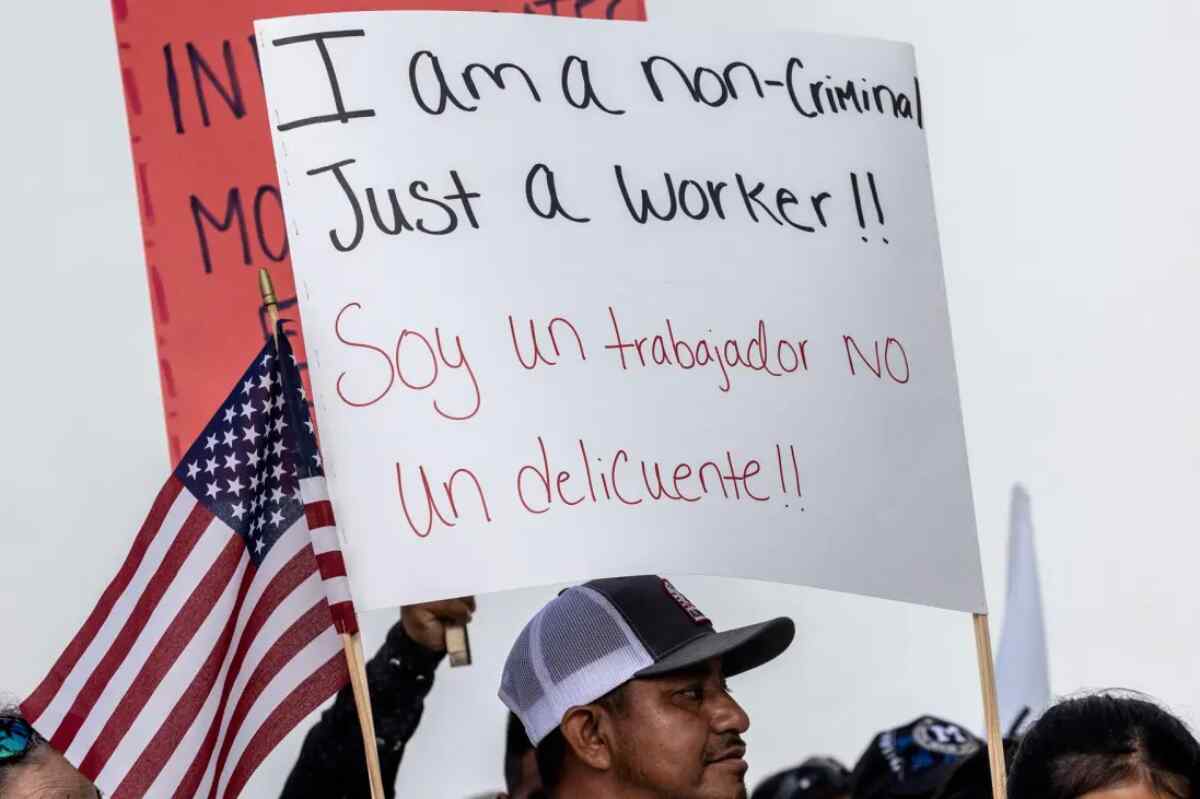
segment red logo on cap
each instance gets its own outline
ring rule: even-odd
[[[662,582],[665,591],[671,598],[688,616],[695,624],[711,624],[711,621],[688,599],[673,586],[665,577]]]

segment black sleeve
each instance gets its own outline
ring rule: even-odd
[[[435,653],[412,641],[398,621],[391,629],[382,648],[366,665],[368,683],[376,730],[378,750],[386,796],[392,799],[396,777],[406,744],[414,734],[421,718],[425,698],[432,687],[435,669],[446,653]],[[370,790],[358,719],[351,688],[348,684],[339,693],[334,703],[307,734],[298,760],[290,774],[281,795],[284,799],[370,799]]]

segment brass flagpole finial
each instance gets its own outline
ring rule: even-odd
[[[260,268],[258,273],[260,293],[272,327],[272,335],[274,335],[274,329],[278,322],[278,306],[273,283],[268,272],[265,268]]]

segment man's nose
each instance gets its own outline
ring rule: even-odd
[[[720,700],[715,704],[712,719],[712,727],[715,732],[725,733],[732,732],[740,734],[745,733],[750,728],[750,720],[748,714],[734,698],[729,693],[724,692]]]

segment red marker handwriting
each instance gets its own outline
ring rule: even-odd
[[[383,400],[396,385],[414,392],[435,391],[437,396],[432,403],[435,412],[448,420],[461,421],[475,417],[481,406],[481,391],[460,337],[444,335],[438,327],[434,327],[432,337],[419,331],[403,328],[387,350],[374,344],[347,337],[347,328],[353,328],[352,319],[364,307],[359,302],[351,302],[343,306],[335,320],[335,334],[339,342],[350,348],[363,351],[357,369],[340,373],[336,385],[337,396],[347,405],[357,408],[368,407]],[[460,386],[447,388],[446,381],[457,380]]]

